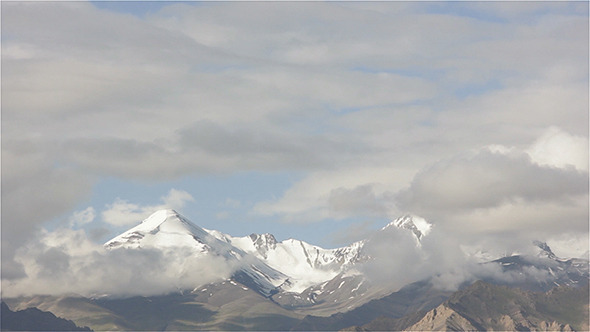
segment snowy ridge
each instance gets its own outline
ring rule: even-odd
[[[155,212],[136,226],[108,241],[103,245],[108,249],[174,248],[179,247],[188,248],[193,251],[195,257],[206,255],[222,256],[229,261],[244,265],[235,273],[241,282],[247,284],[252,282],[256,283],[266,296],[280,288],[280,290],[299,293],[310,287],[330,280],[347,270],[362,258],[363,241],[357,242],[349,246],[335,249],[325,249],[299,240],[291,239],[278,242],[272,234],[253,234],[242,237],[234,237],[215,230],[208,230],[195,225],[174,210],[161,210]],[[256,288],[250,283],[249,287]]]
[[[362,242],[358,242],[346,247],[331,249],[325,249],[299,240],[291,239],[279,242],[270,234],[253,234],[243,237],[233,237],[217,231],[209,231],[213,236],[257,257],[273,268],[289,276],[289,280],[280,287],[285,291],[300,292],[311,286],[330,280],[356,262],[361,256]]]
[[[231,262],[238,262],[243,266],[235,273],[245,285],[254,281],[266,296],[278,290],[297,293],[303,292],[310,287],[327,282],[344,273],[354,270],[355,264],[367,259],[362,252],[367,241],[359,241],[345,247],[330,249],[326,249],[295,239],[288,239],[280,242],[271,234],[252,234],[242,237],[236,237],[214,230],[208,230],[195,225],[174,210],[161,210],[155,212],[138,225],[108,241],[104,246],[109,249],[123,248],[127,249],[184,247],[194,251],[194,256],[211,255],[221,256]],[[430,231],[430,224],[420,217],[406,215],[395,220],[384,228],[397,227],[411,230],[418,241]],[[256,288],[250,283],[249,287]]]
[[[199,257],[205,255],[221,256],[236,266],[235,277],[239,277],[241,282],[267,296],[275,292],[277,287],[284,283],[289,277],[269,266],[262,261],[225,241],[221,240],[204,229],[195,225],[174,210],[159,210],[148,217],[138,225],[107,242],[103,245],[108,249],[174,248],[188,248],[193,250],[194,257]]]

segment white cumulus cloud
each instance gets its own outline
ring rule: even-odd
[[[95,209],[92,207],[87,207],[86,209],[74,212],[70,218],[69,217],[70,225],[73,226],[79,226],[87,224],[95,220],[96,214]]]
[[[526,150],[533,161],[537,164],[562,168],[572,166],[579,170],[588,171],[589,151],[588,137],[577,136],[571,135],[557,127],[551,127]]]

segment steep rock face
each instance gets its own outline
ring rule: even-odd
[[[267,253],[272,250],[276,249],[277,241],[272,234],[267,233],[260,235],[254,233],[248,236],[252,241],[253,244],[260,256],[266,259],[268,258]]]
[[[448,330],[461,331],[467,331],[482,330],[478,327],[474,327],[472,323],[460,314],[445,305],[440,305],[440,306],[430,311],[418,322],[406,330],[413,331],[444,331]]]
[[[425,314],[421,320],[405,329],[409,330],[544,330],[572,331],[574,328],[581,329],[587,328],[588,315],[587,308],[588,298],[587,287],[581,289],[567,288],[558,288],[551,292],[545,293],[533,293],[507,287],[492,285],[481,281],[477,282],[463,290],[457,292],[441,305]],[[566,297],[567,308],[560,302]],[[585,295],[579,294],[585,291]]]
[[[486,331],[494,330],[513,331],[531,330],[544,331],[574,331],[570,325],[561,323],[554,321],[549,322],[541,320],[533,323],[524,317],[521,311],[510,314],[512,315],[505,314],[496,319],[491,320],[485,324],[479,324],[466,317],[454,310],[443,304],[427,313],[421,320],[405,330],[410,331]]]

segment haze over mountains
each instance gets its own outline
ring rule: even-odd
[[[109,255],[141,258],[144,254],[155,255],[160,262],[144,270],[149,275],[130,278],[142,286],[131,287],[129,292],[118,292],[106,285],[103,291],[90,294],[67,294],[16,296],[4,299],[14,311],[34,307],[73,321],[79,326],[88,326],[94,329],[175,330],[183,329],[336,330],[356,326],[360,329],[390,326],[386,329],[495,329],[502,328],[569,329],[583,327],[583,298],[572,304],[575,315],[556,314],[550,300],[543,300],[544,309],[535,313],[534,319],[514,316],[513,310],[505,314],[503,301],[511,301],[509,307],[525,310],[543,293],[554,289],[588,288],[588,259],[558,258],[544,242],[530,243],[532,255],[509,255],[490,261],[476,261],[481,253],[461,253],[465,258],[450,265],[435,254],[435,247],[427,240],[436,234],[436,227],[418,216],[406,215],[393,221],[368,238],[345,247],[326,249],[295,239],[277,241],[272,234],[254,234],[238,237],[199,227],[174,210],[159,210],[136,226],[106,242],[104,247]],[[464,311],[452,303],[467,301],[471,293],[478,297],[499,291],[488,283],[506,286],[507,298],[485,300],[495,311],[481,309],[486,313]],[[141,278],[174,283],[167,288],[141,289],[151,285]],[[453,294],[478,279],[483,280],[461,293]],[[109,270],[111,266],[96,267]]]

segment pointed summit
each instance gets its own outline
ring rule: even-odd
[[[109,249],[120,248],[165,247],[179,247],[183,246],[196,247],[200,252],[208,251],[211,236],[203,229],[193,224],[173,209],[166,209],[157,211],[144,220],[136,226],[105,243],[105,247]]]
[[[398,218],[391,222],[382,229],[386,229],[392,227],[396,227],[412,231],[418,242],[426,235],[429,233],[432,227],[432,224],[428,223],[425,219],[415,215],[407,214]]]
[[[180,253],[190,253],[190,259],[197,259],[201,257],[221,257],[225,261],[231,263],[235,270],[232,277],[237,281],[265,296],[269,296],[275,292],[277,287],[285,282],[288,277],[281,272],[274,269],[256,257],[251,255],[227,242],[229,237],[219,232],[206,230],[194,224],[174,210],[170,209],[158,210],[136,226],[123,233],[104,244],[107,249],[114,249],[123,248],[132,250],[146,248],[159,249],[169,253],[181,248]]]

